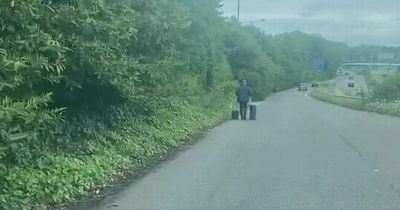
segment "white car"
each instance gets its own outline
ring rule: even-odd
[[[298,90],[299,91],[307,91],[308,89],[306,84],[305,83],[301,83],[300,85],[299,83]]]

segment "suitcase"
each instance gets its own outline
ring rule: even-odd
[[[233,110],[232,113],[232,120],[239,120],[239,111],[235,110]]]
[[[257,106],[256,105],[252,105],[251,103],[250,108],[250,120],[256,120],[257,110]]]

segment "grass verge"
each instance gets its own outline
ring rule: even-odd
[[[318,90],[314,90],[310,94],[313,98],[329,103],[348,108],[356,110],[371,112],[399,117],[400,117],[400,101],[389,102],[377,101],[372,100],[353,97],[347,97],[334,95],[323,91]]]
[[[346,97],[328,94],[328,93],[316,90],[314,91],[312,91],[310,95],[314,98],[318,99],[318,100],[337,105],[357,110],[365,110],[365,103],[362,99],[358,98]]]

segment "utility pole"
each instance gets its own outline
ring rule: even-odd
[[[237,14],[237,20],[240,21],[240,0],[238,0]]]

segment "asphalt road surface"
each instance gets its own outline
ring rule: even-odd
[[[400,209],[400,119],[381,115],[355,111],[320,102],[309,97],[307,93],[290,90],[270,97],[258,107],[258,121],[230,121],[209,132],[205,138],[149,174],[132,184],[127,190],[105,200],[93,209],[104,210],[274,210],[282,209],[299,210],[371,210]]]
[[[354,79],[349,81],[348,76],[344,75],[340,75],[333,80],[332,83],[333,81],[336,85],[336,87],[342,95],[355,96],[356,96],[358,91],[357,89],[361,88],[365,93],[369,92],[367,83],[363,75],[353,75]],[[348,83],[351,81],[353,81],[355,85],[356,86],[352,88],[348,87]]]

